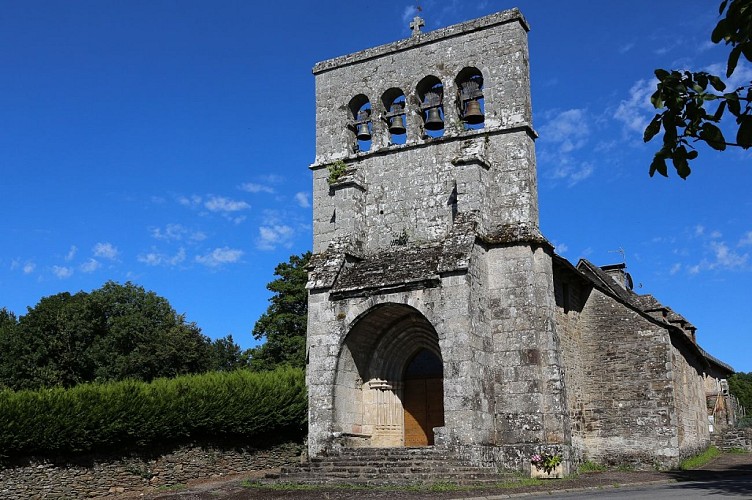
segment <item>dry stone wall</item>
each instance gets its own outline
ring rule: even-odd
[[[299,444],[289,443],[265,449],[242,448],[232,449],[209,447],[184,447],[158,455],[131,454],[124,457],[95,455],[63,460],[30,459],[0,468],[0,499],[15,500],[64,498],[68,499],[106,497],[135,492],[155,491],[181,485],[193,480],[217,478],[229,475],[279,467],[299,462],[303,446]]]

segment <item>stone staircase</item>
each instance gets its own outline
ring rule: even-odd
[[[310,484],[401,485],[448,483],[459,485],[478,485],[498,483],[512,479],[513,475],[499,473],[495,467],[474,466],[457,458],[445,450],[431,447],[419,448],[357,448],[343,449],[339,455],[311,458],[308,462],[300,465],[284,467],[278,476],[267,477],[281,482]]]

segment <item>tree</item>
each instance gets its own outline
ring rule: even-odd
[[[267,284],[267,289],[273,292],[268,309],[258,320],[253,329],[253,335],[256,340],[266,339],[265,343],[250,351],[250,367],[255,370],[268,370],[280,365],[287,365],[304,368],[305,364],[305,352],[307,317],[307,291],[305,287],[307,280],[307,266],[311,256],[310,251],[303,254],[291,256],[288,263],[280,263],[275,269],[274,275],[279,277]]]
[[[95,363],[95,380],[119,380],[130,378],[148,381],[158,377],[173,377],[177,375],[207,371],[210,366],[210,343],[195,323],[187,323],[183,315],[178,315],[166,299],[129,282],[123,285],[110,281],[101,288],[92,292],[89,299],[97,306],[106,325],[106,334],[98,337],[91,345],[91,354]]]
[[[732,375],[728,380],[730,393],[737,397],[739,400],[741,405],[745,408],[748,415],[752,416],[752,372],[746,373],[740,372]]]
[[[0,310],[0,385],[14,389],[26,389],[57,386],[70,387],[82,382],[122,380],[127,378],[148,381],[158,377],[170,377],[213,370],[232,370],[247,363],[230,336],[211,342],[195,323],[189,323],[175,311],[166,299],[131,283],[119,284],[111,281],[91,293],[79,292],[73,295],[66,292],[43,298],[19,320],[5,309]]]
[[[655,74],[659,81],[656,90],[650,98],[655,108],[663,111],[655,115],[644,132],[644,142],[650,141],[663,129],[663,146],[655,154],[650,167],[651,177],[657,172],[664,176],[668,176],[666,161],[670,159],[679,176],[685,179],[691,174],[689,162],[699,156],[693,144],[699,141],[718,151],[723,151],[729,146],[747,149],[752,147],[752,83],[724,93],[727,85],[720,77],[702,71],[698,72],[657,69]],[[752,62],[752,0],[722,0],[718,13],[724,16],[718,22],[711,35],[712,43],[724,42],[732,47],[727,62],[726,78],[730,77],[736,69],[740,56]],[[737,125],[735,142],[728,142],[719,125],[727,111],[733,116]],[[707,109],[714,100],[719,104],[712,112]]]

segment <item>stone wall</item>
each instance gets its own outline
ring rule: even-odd
[[[592,289],[591,285],[585,285],[579,274],[567,272],[557,265],[554,269],[554,279],[556,307],[556,321],[561,349],[562,364],[564,368],[564,383],[568,396],[568,408],[572,437],[573,459],[575,463],[581,462],[586,431],[583,418],[584,412],[584,402],[581,396],[585,391],[589,366],[585,364],[586,357],[581,354],[588,348],[579,325],[581,313]]]
[[[674,386],[674,400],[676,411],[677,437],[678,441],[680,458],[690,457],[704,450],[708,445],[710,436],[707,416],[706,401],[702,371],[697,366],[690,363],[692,361],[697,362],[697,357],[688,352],[687,346],[682,344],[680,337],[673,339],[671,348],[672,370]]]
[[[675,465],[679,459],[671,341],[668,331],[597,289],[593,289],[580,317],[580,328],[583,338],[581,355],[585,373],[584,386],[580,395],[570,391],[570,398],[577,398],[573,406],[581,408],[578,424],[583,430],[586,459],[610,465],[623,464],[644,467],[654,464],[663,467]]]
[[[8,464],[0,470],[0,498],[11,500],[25,500],[35,498],[87,498],[111,496],[132,492],[146,492],[183,484],[191,480],[217,478],[224,476],[278,467],[299,462],[303,448],[301,444],[288,443],[263,449],[201,446],[187,446],[159,454],[132,453],[125,456],[93,455],[64,459],[33,458]]]
[[[730,428],[720,432],[715,432],[710,435],[712,444],[720,449],[727,451],[733,449],[737,450],[742,449],[748,452],[752,453],[752,428]]]

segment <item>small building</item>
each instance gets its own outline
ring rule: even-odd
[[[709,444],[705,380],[722,378],[733,371],[697,347],[694,327],[651,297],[636,295],[631,288],[623,265],[599,267],[583,260],[575,266],[557,254],[539,229],[536,162],[529,79],[528,24],[516,8],[436,31],[421,32],[422,20],[415,18],[411,38],[318,63],[314,68],[316,87],[316,158],[312,165],[314,254],[310,265],[307,352],[310,456],[334,454],[343,448],[436,446],[477,464],[493,464],[510,470],[527,470],[534,453],[561,454],[566,468],[582,460],[667,466]]]

